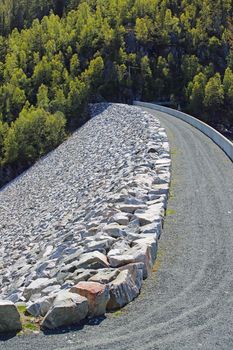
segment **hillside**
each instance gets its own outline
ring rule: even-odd
[[[30,10],[28,23],[18,24],[19,30],[24,25],[28,25],[35,16],[39,18],[52,9],[62,17],[54,14],[45,17],[40,21],[35,19],[30,28],[19,31],[15,28],[8,37],[0,37],[0,160],[1,164],[0,179],[2,185],[63,141],[68,133],[84,123],[88,117],[86,110],[87,103],[104,100],[129,103],[134,99],[149,101],[168,101],[215,126],[220,124],[222,128],[231,128],[233,117],[233,57],[232,4],[230,0],[195,0],[184,0],[177,2],[170,0],[88,0],[79,2],[68,2],[67,8],[55,8],[53,2],[30,2],[30,6],[23,6]],[[47,4],[40,12],[34,5]],[[26,2],[19,1],[17,7]],[[2,3],[6,5],[11,1],[6,1]]]

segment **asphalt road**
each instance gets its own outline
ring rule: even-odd
[[[221,150],[203,134],[184,122],[162,113],[151,111],[161,122],[168,132],[172,154],[172,182],[168,213],[159,246],[159,255],[153,272],[148,280],[144,284],[141,295],[136,300],[121,311],[114,314],[110,314],[97,325],[89,324],[76,331],[47,335],[41,334],[28,337],[16,337],[0,342],[0,349],[29,350],[79,349],[92,350],[195,350],[199,349],[210,350],[233,350],[233,164]]]

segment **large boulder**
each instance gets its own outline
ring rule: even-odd
[[[96,282],[89,281],[87,282],[83,281],[85,282],[80,282],[75,286],[73,286],[70,290],[70,292],[79,294],[87,298],[89,307],[89,315],[92,316],[99,316],[105,314],[107,304],[110,298],[109,293],[109,287],[106,285]]]
[[[46,315],[42,323],[42,328],[54,329],[65,326],[73,325],[74,324],[78,324],[81,320],[85,319],[88,313],[88,300],[84,297],[77,294],[66,291],[59,293],[54,302],[52,306]]]
[[[110,310],[115,310],[120,308],[132,301],[135,297],[137,297],[140,291],[136,284],[135,284],[132,276],[130,271],[128,269],[126,270],[121,271],[115,280],[109,284],[110,298],[110,299],[107,305],[107,310],[112,311]]]
[[[20,315],[16,307],[13,302],[5,300],[4,301],[0,301],[0,333],[4,333],[20,331],[22,327],[20,319]]]

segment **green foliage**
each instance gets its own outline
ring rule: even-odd
[[[211,113],[212,111],[212,116],[216,116],[221,110],[223,106],[224,100],[224,91],[223,87],[221,83],[221,78],[219,73],[216,73],[214,76],[209,79],[205,87],[205,90],[204,105]]]
[[[5,138],[3,146],[4,152],[4,163],[24,163],[29,164],[42,155],[51,150],[64,140],[65,134],[65,119],[61,112],[53,115],[40,108],[30,107],[32,108],[25,107],[20,114],[17,120],[11,125]]]
[[[46,110],[48,110],[49,106],[48,88],[46,85],[42,84],[39,89],[37,95],[37,106]]]
[[[193,80],[189,83],[188,87],[188,91],[190,104],[190,109],[196,113],[204,111],[203,110],[203,102],[205,94],[205,92],[206,76],[201,72],[195,76]]]
[[[0,88],[0,111],[3,117],[3,121],[10,122],[16,119],[23,106],[26,101],[26,98],[24,90],[20,89],[20,87],[12,84],[13,83],[7,83],[7,84],[1,87]]]
[[[9,128],[8,127],[7,123],[2,123],[4,122],[0,121],[0,164],[1,164],[4,158],[3,148],[4,146],[4,141],[6,138],[8,131]]]

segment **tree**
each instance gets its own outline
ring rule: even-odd
[[[97,88],[98,88],[102,81],[102,78],[104,66],[104,62],[102,58],[103,57],[98,56],[92,60],[91,61],[89,65],[88,69],[86,69],[82,75],[82,79],[85,83],[88,86],[93,90]]]
[[[38,158],[58,145],[62,141],[64,140],[65,134],[65,119],[62,113],[52,115],[41,108],[30,107],[32,108],[24,108],[20,114],[19,118],[12,124],[4,140],[4,163],[25,164],[31,164]]]
[[[8,128],[9,130],[7,123],[2,123],[4,122],[0,121],[0,164],[2,163],[4,155],[4,151],[3,149],[4,145],[4,141],[8,132]]]
[[[1,87],[0,90],[0,111],[3,117],[3,120],[9,123],[17,118],[19,113],[24,105],[26,101],[26,98],[24,90],[20,89],[19,87],[14,85],[10,83],[7,83],[7,84]]]
[[[208,114],[213,117],[213,118],[216,122],[216,118],[218,114],[218,119],[220,119],[220,110],[223,105],[224,101],[224,91],[223,87],[221,83],[221,77],[219,73],[216,73],[214,76],[209,79],[205,87],[205,89],[204,106],[209,110]]]
[[[233,120],[233,71],[228,67],[225,71],[223,81],[224,97],[224,101],[225,109],[227,112],[228,119],[231,121]]]
[[[196,115],[201,114],[203,111],[203,103],[205,95],[205,90],[206,78],[204,74],[203,73],[199,73],[194,77],[193,81],[189,83],[187,91],[188,91],[188,96],[190,108]]]
[[[76,54],[74,54],[71,59],[70,62],[70,72],[72,76],[73,77],[77,77],[80,71],[80,63],[78,57],[78,55]]]
[[[48,88],[46,85],[42,84],[39,89],[37,95],[37,106],[46,110],[48,110],[49,106]]]
[[[150,66],[150,61],[147,55],[141,58],[141,71],[143,90],[143,99],[149,99],[151,95],[152,89],[151,85],[152,81],[152,72]]]

